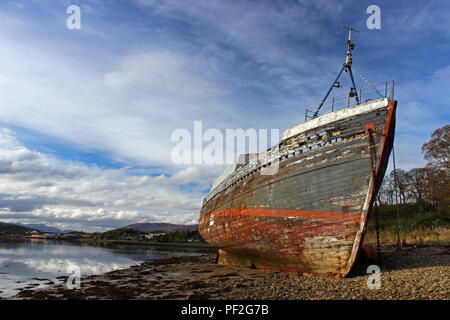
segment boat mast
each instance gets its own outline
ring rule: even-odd
[[[351,43],[351,39],[352,31],[359,33],[357,30],[346,26],[341,26],[349,30],[349,37],[347,43],[347,47],[346,60],[341,69],[338,75],[335,80],[318,107],[313,116],[313,118],[317,117],[320,110],[334,87],[339,88],[340,84],[338,81],[343,71],[345,70],[349,77],[352,83],[352,87],[350,88],[349,97],[355,97],[358,106],[360,103],[355,84],[351,68],[352,64],[352,51],[356,44]]]

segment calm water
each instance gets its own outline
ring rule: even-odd
[[[18,292],[18,289],[26,287],[41,288],[51,284],[50,280],[56,283],[60,283],[57,277],[72,275],[66,271],[69,265],[79,265],[82,275],[98,274],[135,265],[147,260],[199,254],[190,250],[182,251],[170,251],[166,248],[120,245],[104,246],[94,246],[80,245],[64,242],[45,241],[39,242],[7,243],[0,243],[0,297],[10,297]]]

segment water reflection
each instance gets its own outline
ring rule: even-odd
[[[128,267],[150,259],[158,259],[186,255],[194,255],[199,253],[184,249],[183,251],[164,248],[121,245],[106,245],[102,246],[78,245],[72,243],[51,241],[36,241],[19,243],[0,243],[0,297],[8,297],[17,293],[19,288],[39,288],[62,281],[57,277],[68,276],[67,269],[69,265],[79,265],[82,275],[97,274]]]

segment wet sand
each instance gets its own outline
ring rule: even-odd
[[[297,273],[282,273],[262,271],[253,269],[215,265],[215,255],[211,254],[191,257],[179,257],[149,261],[126,269],[109,272],[105,274],[85,277],[81,279],[81,289],[68,290],[65,284],[56,284],[44,289],[24,288],[14,299],[214,299],[298,299],[302,300],[317,299],[387,299],[391,300],[418,299],[450,299],[450,247],[409,247],[399,251],[392,247],[384,247],[381,252],[381,289],[368,289],[367,284],[370,275],[366,271],[371,263],[357,264],[345,279],[330,279],[307,277]]]

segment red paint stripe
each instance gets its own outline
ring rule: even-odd
[[[346,221],[358,219],[360,218],[360,212],[344,212],[322,211],[293,210],[275,209],[266,209],[244,208],[233,209],[221,210],[214,213],[214,217],[228,216],[253,216],[276,217],[292,217],[318,220],[339,221]],[[203,217],[206,219],[206,216]]]

